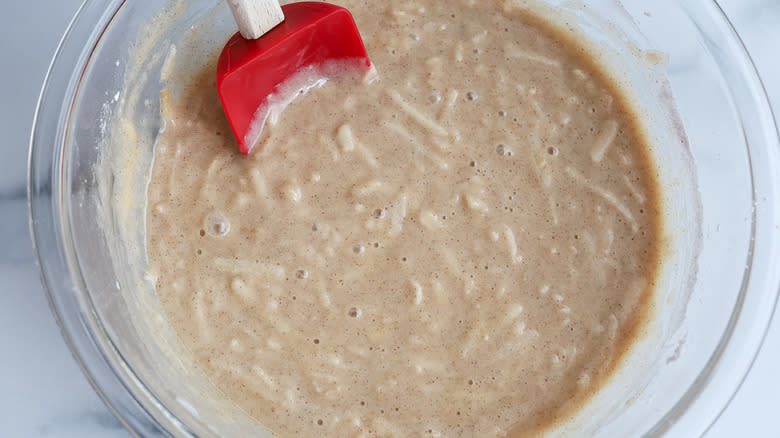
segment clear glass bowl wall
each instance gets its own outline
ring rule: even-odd
[[[760,347],[776,304],[780,279],[780,150],[774,121],[760,80],[738,37],[717,4],[711,1],[624,0],[618,9],[612,0],[590,1],[587,6],[626,33],[638,35],[644,46],[668,54],[667,74],[690,145],[701,205],[676,205],[678,234],[701,232],[701,252],[696,260],[693,248],[679,248],[698,271],[695,282],[684,290],[668,291],[676,296],[689,294],[679,327],[665,335],[655,357],[636,380],[614,379],[606,403],[610,407],[591,421],[580,423],[578,431],[590,430],[593,436],[701,436],[736,392]],[[231,436],[261,433],[244,414],[226,403],[195,373],[181,373],[182,366],[161,355],[162,347],[150,341],[149,328],[132,321],[134,291],[123,289],[119,281],[121,267],[111,262],[107,240],[97,222],[99,189],[95,175],[101,139],[107,130],[99,122],[118,105],[114,95],[122,87],[129,53],[144,25],[171,3],[160,0],[137,2],[86,0],[63,38],[44,85],[33,130],[30,155],[29,192],[31,228],[45,287],[65,338],[91,384],[125,425],[140,436]],[[204,40],[218,48],[233,30],[227,6],[216,0],[193,0],[176,5],[183,9],[159,40],[177,43],[193,24],[207,17],[215,24]],[[140,96],[150,104],[138,111],[159,111],[159,84],[151,80]],[[151,77],[159,77],[163,59],[152,59],[143,67]],[[140,135],[154,135],[160,126],[142,125]],[[549,1],[553,6],[565,7],[565,2]],[[596,24],[590,32],[601,32]]]

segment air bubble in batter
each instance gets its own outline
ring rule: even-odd
[[[217,237],[222,237],[227,235],[230,231],[231,225],[227,218],[217,213],[212,213],[207,216],[205,220],[205,230],[210,236]]]

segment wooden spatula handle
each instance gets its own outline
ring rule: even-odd
[[[278,0],[227,0],[240,31],[241,35],[246,39],[257,39],[284,20],[284,16]]]

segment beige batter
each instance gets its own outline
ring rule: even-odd
[[[574,44],[535,20],[491,1],[435,0],[376,2],[341,0],[355,16],[380,77],[370,84],[357,79],[331,82],[293,101],[250,158],[240,155],[215,93],[214,65],[210,63],[177,100],[164,95],[166,128],[158,143],[150,186],[147,231],[150,268],[168,318],[205,372],[224,393],[276,435],[338,437],[517,436],[535,433],[571,412],[599,386],[637,331],[658,264],[659,214],[651,163],[628,104]]]

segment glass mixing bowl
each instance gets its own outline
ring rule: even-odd
[[[661,83],[637,76],[635,93],[648,94],[647,105],[673,98],[680,115],[658,120],[658,157],[672,242],[667,273],[658,297],[644,352],[629,354],[620,370],[582,412],[550,435],[693,437],[702,435],[723,410],[749,371],[771,319],[780,287],[780,155],[776,127],[759,77],[739,38],[718,5],[710,0],[673,1],[593,0],[583,8],[562,0],[546,1],[560,11],[581,16],[582,31],[620,56],[668,59],[647,69],[664,74]],[[118,94],[131,71],[147,79],[132,117],[159,113],[159,78],[166,58],[152,55],[140,65],[128,65],[130,54],[152,18],[167,8],[171,22],[156,39],[162,46],[180,42],[196,23],[210,22],[198,36],[200,43],[219,48],[234,29],[226,5],[217,0],[163,1],[86,0],[70,25],[56,53],[42,91],[32,133],[29,166],[29,195],[31,228],[43,281],[64,337],[92,386],[129,430],[141,436],[266,436],[245,414],[226,401],[181,354],[159,310],[154,310],[154,291],[136,289],[124,279],[143,276],[117,260],[114,249],[134,244],[97,222],[107,207],[98,174],[106,133],[112,129],[110,116],[126,97]],[[160,127],[153,122],[138,124],[139,145],[149,148]]]

